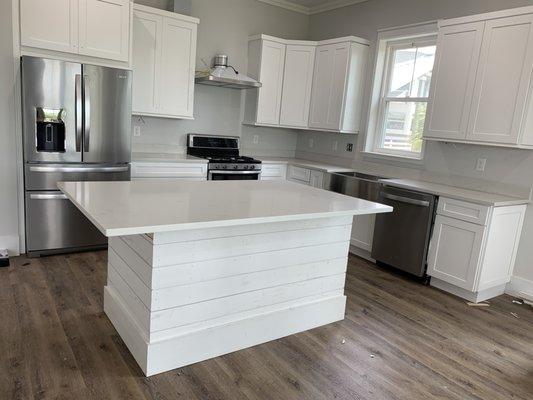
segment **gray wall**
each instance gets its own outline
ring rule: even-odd
[[[490,190],[518,185],[533,186],[533,151],[508,149],[480,146],[437,143],[428,142],[423,165],[415,166],[410,164],[372,159],[361,155],[364,135],[343,135],[318,132],[303,132],[298,135],[297,156],[319,160],[335,162],[386,175],[415,178],[459,185],[486,190]],[[479,13],[520,6],[533,5],[533,0],[373,0],[321,14],[310,16],[309,38],[316,40],[353,34],[369,39],[375,44],[378,29],[410,24],[414,23]],[[533,208],[529,206],[514,275],[533,281]],[[332,151],[334,141],[341,143],[352,142],[357,144],[357,154],[347,153],[340,145],[337,152]],[[477,157],[488,158],[485,172],[474,171]],[[309,148],[309,139],[313,139],[315,147]],[[369,99],[369,86],[365,98]]]
[[[20,134],[15,134],[15,123],[14,116],[15,112],[14,93],[14,70],[11,1],[1,1],[0,6],[0,124],[0,249],[8,248],[12,254],[18,252],[18,210],[16,140],[20,139]]]
[[[195,121],[168,120],[157,118],[144,118],[145,123],[133,116],[133,125],[141,126],[141,137],[134,137],[134,152],[163,151],[185,152],[186,133],[195,133],[233,135],[242,136],[243,153],[253,155],[294,156],[297,137],[296,131],[245,126],[241,125],[243,108],[241,106],[244,95],[242,91],[196,85],[195,92]],[[229,55],[230,63],[239,70],[246,71],[247,49],[247,39],[250,35],[262,33],[288,38],[302,39],[308,35],[308,17],[304,15],[253,0],[192,0],[192,15],[200,19],[198,34],[197,67],[203,67],[202,58],[210,65],[212,56],[221,52]],[[155,0],[141,0],[140,3],[165,8],[167,1]],[[259,143],[252,143],[257,134]]]

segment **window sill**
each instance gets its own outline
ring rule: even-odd
[[[384,153],[375,152],[369,151],[362,151],[363,157],[371,161],[374,160],[385,160],[403,163],[421,166],[425,163],[422,154],[420,158],[414,157],[402,156]]]

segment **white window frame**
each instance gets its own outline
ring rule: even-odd
[[[422,164],[425,150],[425,141],[423,142],[420,153],[416,152],[381,148],[381,141],[384,134],[386,97],[389,86],[393,60],[391,48],[402,46],[410,47],[415,43],[417,47],[421,44],[435,45],[437,40],[437,21],[431,21],[423,23],[379,30],[377,44],[375,48],[375,66],[372,77],[372,83],[370,101],[368,109],[366,134],[363,155],[366,158],[372,159],[381,158],[416,164]],[[429,99],[408,97],[409,98],[395,98],[394,101],[429,101]]]

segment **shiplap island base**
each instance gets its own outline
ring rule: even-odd
[[[390,207],[288,182],[240,181],[216,182],[137,181],[133,182],[60,182],[59,187],[82,212],[109,238],[108,279],[104,292],[104,310],[145,374],[149,376],[344,319],[345,303],[344,288],[352,220],[353,216],[392,211]]]

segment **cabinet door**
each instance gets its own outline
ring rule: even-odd
[[[370,252],[372,251],[372,247],[374,232],[375,219],[375,215],[361,215],[353,218],[353,221],[351,237],[351,245],[365,250]]]
[[[486,228],[481,226],[455,219],[438,215],[435,221],[433,236],[431,242],[428,258],[428,275],[467,290],[473,291],[475,288],[476,275],[479,268],[483,242]]]
[[[526,101],[533,60],[533,14],[519,16],[492,20],[486,22],[471,111],[467,137],[467,140],[500,143],[517,144]]]
[[[287,179],[294,182],[303,183],[307,185],[309,185],[311,181],[311,170],[304,168],[296,166],[290,165],[288,169]]]
[[[163,23],[163,31],[162,50],[160,74],[160,113],[170,116],[185,118],[193,118],[194,91],[194,78],[196,57],[197,25],[194,23],[168,18],[164,18]]]
[[[310,174],[310,186],[322,189],[323,187],[324,176],[323,172],[319,171],[312,170]]]
[[[129,61],[130,5],[129,0],[79,0],[79,36],[80,44],[79,53],[84,55],[109,59],[120,61]]]
[[[133,85],[132,108],[133,113],[141,114],[145,113],[152,114],[157,113],[158,106],[157,91],[160,75],[158,70],[161,64],[161,51],[162,37],[163,17],[156,15],[136,10],[135,9],[133,17],[133,36],[132,59],[133,69],[134,73],[133,78]]]
[[[350,47],[348,43],[339,43],[330,45],[318,46],[316,55],[315,70],[311,100],[311,106],[309,122],[310,127],[319,129],[338,130],[340,129],[343,113],[348,63]]]
[[[281,99],[282,95],[283,79],[286,45],[268,41],[263,41],[262,46],[260,72],[259,80],[263,84],[258,93],[257,114],[256,122],[260,124],[265,124],[278,125],[280,121]]]
[[[286,52],[280,118],[280,124],[285,126],[298,127],[307,127],[308,125],[310,102],[314,65],[315,51],[315,46],[291,45],[287,45]]]
[[[20,0],[20,23],[21,45],[64,52],[74,53],[78,53],[78,0]]]
[[[437,50],[430,91],[430,100],[428,104],[428,117],[424,136],[447,139],[465,139],[468,125],[469,112],[471,107],[476,71],[479,59],[483,34],[484,22],[466,24],[442,27],[439,31],[437,43]]]

